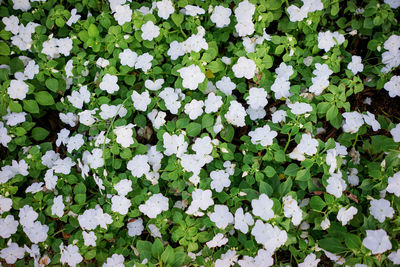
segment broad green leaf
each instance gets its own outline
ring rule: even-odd
[[[0,55],[8,56],[10,53],[10,47],[4,42],[0,42]]]
[[[36,101],[34,100],[25,100],[27,99],[23,100],[23,106],[24,110],[30,113],[34,113],[35,114],[40,112],[39,107]]]
[[[54,92],[57,92],[58,91],[58,87],[59,85],[58,80],[53,78],[50,78],[46,80],[45,84],[47,88]]]
[[[321,211],[326,205],[326,203],[318,196],[313,196],[310,201],[310,205],[314,210]]]
[[[37,141],[41,141],[45,139],[49,134],[49,133],[50,132],[45,129],[41,127],[35,127],[32,131],[32,137]]]
[[[37,102],[41,105],[46,106],[55,104],[54,100],[52,96],[49,92],[44,91],[40,91],[40,92],[35,93],[35,98]]]
[[[196,136],[200,133],[202,128],[200,124],[198,123],[193,122],[189,124],[186,129],[187,133],[188,136],[192,137]]]

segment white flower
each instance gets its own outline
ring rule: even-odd
[[[14,126],[18,124],[26,121],[25,115],[26,117],[27,113],[23,112],[11,112],[4,116],[3,115],[3,119],[8,121],[5,123],[10,126]]]
[[[60,262],[64,264],[68,264],[70,266],[74,267],[78,264],[83,260],[83,257],[80,255],[78,246],[70,244],[66,248],[62,242],[60,245],[60,254],[61,252]]]
[[[328,217],[325,218],[325,219],[321,221],[321,226],[322,230],[325,230],[329,228],[330,226],[330,221]]]
[[[81,17],[81,16],[77,14],[77,9],[75,8],[71,10],[71,16],[66,23],[68,26],[72,26],[71,25],[76,23]]]
[[[328,185],[326,187],[326,191],[331,194],[338,198],[340,198],[341,197],[343,192],[346,188],[346,184],[344,180],[342,179],[342,175],[340,171],[339,173],[333,174],[331,175],[327,181]]]
[[[162,88],[162,86],[164,83],[165,82],[164,79],[158,79],[153,82],[152,80],[146,80],[144,85],[145,85],[146,88],[152,91],[156,91]]]
[[[345,120],[344,124],[342,126],[344,132],[350,133],[354,133],[358,132],[359,128],[364,124],[364,120],[362,114],[359,113],[355,111],[351,112],[346,112],[342,114],[342,115]]]
[[[118,77],[114,75],[111,75],[107,73],[107,74],[104,75],[100,84],[99,85],[100,89],[104,91],[107,91],[107,93],[112,94],[120,89],[117,83],[118,79]]]
[[[344,43],[345,40],[344,35],[337,32],[333,32],[327,31],[325,32],[319,32],[318,37],[318,48],[323,49],[327,52],[334,46],[337,44],[339,45],[343,43]]]
[[[127,224],[128,231],[128,235],[132,237],[136,236],[140,236],[141,235],[143,230],[144,230],[143,222],[142,218],[138,218],[138,219],[132,221]]]
[[[8,134],[7,128],[5,127],[4,126],[3,122],[0,122],[0,142],[4,147],[8,147],[7,143],[8,144],[11,140],[11,138]]]
[[[29,90],[29,88],[27,84],[23,81],[19,80],[11,80],[9,87],[7,88],[7,92],[10,97],[9,98],[22,100],[26,98],[26,95]]]
[[[165,197],[160,193],[152,195],[144,204],[139,205],[139,210],[143,213],[150,218],[156,218],[158,214],[162,213],[163,211],[167,211],[169,208],[169,201],[167,197]]]
[[[371,215],[381,223],[385,222],[386,217],[388,218],[392,218],[394,214],[394,210],[391,206],[389,201],[385,199],[380,199],[378,200],[374,199],[370,201],[370,205],[371,205],[369,210]]]
[[[302,263],[299,264],[298,267],[317,267],[319,262],[320,262],[320,259],[317,259],[315,254],[313,253],[309,253]]]
[[[400,197],[400,172],[398,172],[393,175],[393,176],[388,178],[388,185],[386,189],[387,192],[395,194],[398,197]]]
[[[193,64],[188,67],[183,67],[178,70],[179,74],[180,72],[180,76],[183,80],[182,83],[183,87],[193,90],[197,89],[199,84],[203,82],[206,76],[202,73],[200,68],[196,65]]]
[[[219,233],[215,235],[212,240],[208,241],[206,244],[209,248],[220,247],[224,245],[228,242],[228,238],[227,238],[221,233]]]
[[[135,155],[127,164],[127,169],[130,170],[132,175],[139,178],[150,171],[150,166],[148,163],[148,156],[146,155]]]
[[[210,18],[213,23],[215,23],[217,28],[222,28],[228,26],[230,23],[230,17],[232,13],[231,9],[229,8],[224,7],[220,5],[214,7],[214,10]]]
[[[352,61],[348,64],[347,68],[352,71],[355,76],[358,72],[362,72],[364,68],[364,65],[362,63],[362,58],[359,56],[352,56]]]
[[[120,144],[122,147],[127,148],[134,144],[134,141],[132,136],[133,132],[132,128],[135,126],[132,124],[127,124],[129,125],[119,126],[117,127],[113,130],[117,137],[116,140],[116,142]]]
[[[226,95],[232,95],[232,91],[236,88],[236,84],[232,82],[230,78],[226,76],[225,76],[221,78],[222,79],[216,82],[216,87],[220,90]]]
[[[167,157],[175,153],[178,158],[180,157],[186,152],[188,144],[185,142],[183,134],[177,135],[171,135],[167,132],[166,131],[163,135],[163,145],[165,149],[164,153]]]
[[[313,110],[311,105],[306,103],[296,102],[294,103],[288,103],[288,106],[293,114],[298,115],[304,114]]]
[[[276,249],[277,249],[286,243],[288,237],[287,236],[287,232],[283,230],[281,230],[276,226],[272,226],[271,224],[267,223],[264,224],[261,220],[257,220],[251,232],[251,233],[255,238],[256,242],[263,245],[265,249],[271,253],[274,253]]]
[[[165,19],[163,20],[167,20],[172,13],[174,13],[174,8],[172,3],[171,0],[164,0],[156,2],[156,5],[158,9],[158,15],[159,17]]]
[[[14,0],[12,1],[13,3],[13,9],[16,10],[20,10],[24,12],[28,11],[31,7],[29,0]]]
[[[7,247],[0,250],[0,258],[3,258],[6,262],[8,264],[13,264],[19,259],[25,258],[24,257],[25,253],[25,249],[21,247],[16,243],[12,242]]]
[[[214,92],[212,92],[208,94],[207,98],[204,103],[205,107],[205,112],[208,114],[213,112],[217,112],[220,107],[221,107],[223,103],[222,98],[221,96],[216,96]]]
[[[285,217],[290,218],[292,218],[291,222],[292,220],[293,225],[297,226],[301,223],[302,219],[302,211],[299,207],[297,202],[293,197],[289,195],[282,198],[283,203],[284,213]]]
[[[372,127],[373,131],[377,131],[381,129],[380,123],[375,119],[375,115],[367,111],[367,115],[363,115],[363,118],[366,124],[370,125]]]
[[[151,41],[155,38],[159,36],[160,32],[160,28],[153,23],[152,21],[149,21],[147,22],[141,26],[142,35],[141,36],[143,40],[146,40]]]
[[[76,134],[75,136],[71,136],[68,140],[67,145],[67,149],[68,153],[72,153],[73,150],[79,150],[85,142],[82,134]]]
[[[385,83],[384,88],[389,94],[389,96],[393,98],[397,96],[400,96],[400,76],[393,76],[389,81]]]
[[[137,57],[138,57],[137,53],[133,51],[130,49],[124,49],[119,55],[119,60],[120,58],[121,65],[125,65],[130,67],[134,67],[137,61]]]
[[[14,219],[13,215],[8,215],[4,218],[0,218],[0,237],[5,238],[3,239],[11,237],[11,235],[16,233],[19,223]]]
[[[140,111],[145,111],[147,110],[147,106],[150,104],[151,100],[150,96],[148,91],[145,91],[140,94],[136,91],[133,91],[132,96],[131,96],[135,109],[139,110]]]
[[[122,26],[123,25],[127,22],[130,22],[132,17],[132,11],[129,6],[130,5],[117,5],[115,9],[114,17],[118,24]]]
[[[215,223],[217,227],[221,229],[225,229],[228,225],[233,223],[233,216],[231,212],[230,214],[229,208],[225,205],[218,205],[218,204],[214,206],[214,212],[209,215],[210,220]]]
[[[194,16],[192,17],[199,15],[205,14],[205,10],[204,9],[197,6],[191,5],[186,5],[182,10],[181,8],[181,13],[185,15]]]
[[[247,102],[252,109],[264,108],[268,103],[267,97],[269,96],[264,88],[259,88],[253,87],[249,89],[249,94],[246,98]]]
[[[152,66],[151,60],[152,61],[154,57],[150,54],[146,52],[138,57],[136,62],[135,67],[137,69],[142,69],[143,72],[147,72]]]
[[[64,211],[65,205],[63,202],[63,197],[64,196],[60,195],[56,197],[55,197],[53,201],[53,204],[51,209],[52,215],[57,215],[55,216],[62,217],[64,215]]]
[[[232,69],[234,73],[235,77],[239,78],[243,78],[244,77],[247,79],[252,79],[254,76],[256,72],[256,65],[254,61],[245,57],[241,56],[235,65],[233,65]]]
[[[2,22],[4,23],[5,27],[4,29],[7,31],[10,31],[12,34],[17,35],[19,31],[19,20],[17,16],[11,15],[11,16],[2,18]]]
[[[261,128],[257,128],[253,131],[250,131],[248,135],[251,137],[251,142],[254,144],[259,144],[265,147],[273,144],[273,139],[277,136],[277,132],[275,131],[271,131],[269,125],[266,125]]]
[[[285,122],[286,117],[287,115],[286,111],[282,110],[279,110],[275,111],[272,115],[272,122],[275,123]]]
[[[68,143],[70,131],[69,130],[64,128],[65,129],[60,129],[62,130],[58,133],[57,134],[58,137],[56,141],[56,146],[61,146],[61,144],[67,145],[66,144]],[[54,165],[54,163],[55,160],[51,162],[51,166],[46,166],[50,168]],[[58,155],[57,159],[61,158]]]
[[[214,204],[214,202],[212,198],[212,193],[210,189],[205,190],[199,189],[195,189],[192,193],[192,201],[186,213],[189,214],[195,214],[197,213],[199,209],[206,210],[206,209]]]
[[[108,260],[101,266],[104,267],[124,267],[125,265],[124,263],[125,259],[123,255],[118,254],[114,254],[110,257],[106,259]]]
[[[390,132],[393,137],[394,142],[400,142],[400,124],[397,124],[395,127],[390,130]]]
[[[386,73],[388,73],[391,69],[399,66],[400,64],[400,51],[399,53],[400,45],[400,36],[398,35],[393,34],[384,42],[384,48],[389,51],[387,51],[382,54],[382,61],[385,65],[381,70],[381,72]]]
[[[372,254],[376,255],[377,254],[381,254],[388,250],[392,249],[392,245],[387,234],[385,230],[381,229],[377,229],[379,230],[366,230],[367,235],[362,242],[362,243],[367,249],[371,250]]]
[[[248,2],[250,1],[246,0],[241,2],[240,2],[236,9],[235,10],[235,16],[238,22],[235,26],[235,28],[239,36],[242,37],[247,35],[251,35],[254,31],[254,25],[252,21],[252,17],[255,11],[255,5]]]
[[[398,0],[384,0],[384,3],[388,4],[391,8],[395,9],[399,7],[400,7],[400,1]],[[394,264],[398,264],[400,263],[396,263]]]
[[[245,234],[248,232],[249,228],[249,226],[254,224],[254,220],[250,213],[248,212],[244,213],[243,208],[238,208],[235,213],[234,220],[234,228],[241,231],[241,232]]]
[[[253,209],[252,211],[255,216],[258,216],[264,220],[267,221],[275,216],[274,212],[272,209],[273,205],[273,201],[265,194],[261,194],[258,199],[252,199],[251,204]]]
[[[205,136],[201,138],[196,138],[196,139],[192,147],[192,150],[196,152],[197,155],[201,155],[202,156],[211,154],[213,148],[211,139],[209,136]]]
[[[111,199],[112,207],[111,205],[111,210],[114,212],[121,213],[119,214],[126,215],[128,212],[129,208],[131,205],[131,201],[127,198],[124,196],[114,195]]]
[[[97,59],[96,64],[99,68],[100,67],[104,68],[108,66],[109,65],[109,61],[106,59],[100,57],[100,58]]]
[[[122,196],[126,196],[128,193],[132,191],[132,181],[127,179],[122,179],[122,180],[118,182],[118,183],[114,185],[114,189],[118,192],[118,195]]]
[[[82,234],[84,241],[84,245],[87,246],[91,246],[95,247],[96,246],[96,242],[97,238],[94,232],[92,231],[89,232],[83,231]]]
[[[390,253],[388,257],[388,259],[390,259],[393,263],[397,265],[400,264],[400,249],[397,249],[399,250]]]
[[[8,212],[11,209],[13,201],[11,200],[13,199],[2,197],[4,196],[0,195],[0,215],[4,213],[4,212]]]
[[[191,120],[195,120],[196,119],[200,116],[202,115],[203,111],[204,102],[201,100],[199,100],[193,99],[191,102],[186,104],[184,112],[188,115]]]
[[[46,241],[48,235],[47,233],[49,229],[49,226],[47,225],[42,225],[39,221],[35,221],[32,226],[28,227],[23,226],[23,230],[31,241],[31,242],[36,244],[42,242]]]
[[[211,189],[215,189],[216,192],[220,192],[224,189],[222,188],[229,187],[231,183],[231,182],[229,178],[229,174],[222,170],[217,170],[219,171],[212,171],[210,174],[212,181],[210,185],[211,187]]]
[[[345,224],[346,226],[348,222],[353,219],[354,215],[356,215],[358,211],[355,207],[352,206],[347,209],[344,207],[340,208],[337,215],[337,219],[341,222],[344,227]]]
[[[245,126],[245,120],[246,112],[244,108],[240,103],[235,100],[234,100],[230,102],[229,110],[228,111],[225,115],[227,122],[233,125],[238,127],[242,127]]]

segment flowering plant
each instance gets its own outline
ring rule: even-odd
[[[116,0],[2,0],[0,9],[0,264],[20,266],[316,266],[320,263],[350,266],[388,266],[400,264],[400,247],[397,241],[400,222],[400,72],[400,53],[400,0],[335,0],[236,0],[222,1],[166,0],[146,1]]]

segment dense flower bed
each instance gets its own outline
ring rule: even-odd
[[[3,0],[0,7],[0,103],[0,263],[18,266],[255,266],[391,266],[400,263],[399,229],[400,225],[400,51],[400,0],[301,0],[229,0],[223,1],[165,0],[142,3],[126,0]]]

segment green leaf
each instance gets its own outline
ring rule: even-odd
[[[360,237],[354,234],[346,233],[345,232],[344,238],[346,246],[350,249],[355,250],[359,250],[361,247],[361,242]]]
[[[35,94],[35,98],[37,102],[41,105],[46,106],[55,104],[55,102],[52,96],[49,92],[45,91],[41,91],[36,93]]]
[[[22,106],[18,103],[15,101],[10,101],[8,107],[9,108],[11,112],[22,112]]]
[[[298,181],[308,181],[310,178],[310,171],[307,169],[303,169],[299,171],[298,171],[295,179]]]
[[[85,203],[86,201],[86,194],[75,194],[74,199],[77,204],[81,205]]]
[[[0,42],[0,55],[8,56],[10,53],[10,47],[4,42]]]
[[[212,73],[217,73],[225,69],[223,68],[225,67],[223,62],[219,59],[214,61],[213,61],[208,64],[207,67]]]
[[[271,178],[272,177],[276,174],[276,173],[275,169],[271,166],[267,166],[264,170],[263,172],[267,175],[266,176]]]
[[[49,133],[50,132],[45,129],[41,127],[35,127],[32,131],[32,137],[37,141],[41,141],[45,139],[49,134]]]
[[[172,247],[168,245],[164,251],[161,256],[161,258],[164,263],[168,263],[169,264],[173,263],[175,259],[174,252]]]
[[[57,92],[58,90],[58,80],[53,78],[50,78],[46,80],[45,84],[47,88],[54,92]]]
[[[231,142],[233,140],[234,134],[234,130],[233,126],[229,124],[230,125],[225,126],[220,133],[220,134],[222,138],[223,139],[228,142]]]
[[[171,16],[172,21],[178,26],[180,26],[182,23],[184,19],[184,15],[180,13],[173,13]]]
[[[310,201],[310,205],[314,210],[321,211],[326,205],[326,203],[318,196],[313,196]]]
[[[146,259],[151,259],[152,257],[152,244],[148,241],[137,240],[136,247],[140,256],[141,259],[148,258]]]
[[[338,239],[330,237],[326,238],[324,238],[318,241],[319,246],[324,249],[330,252],[335,253],[340,253],[346,250],[346,249],[343,245]]]
[[[23,106],[24,110],[30,113],[39,113],[39,107],[36,101],[34,100],[23,100]]]
[[[191,137],[196,136],[200,133],[202,128],[200,124],[198,123],[193,122],[189,124],[186,129],[187,133],[187,135]]]
[[[286,169],[284,173],[287,176],[294,176],[296,175],[299,168],[295,163],[291,163]]]
[[[151,247],[153,257],[157,258],[158,259],[161,255],[164,249],[164,247],[162,243],[159,239],[156,239],[152,245],[152,249]]]
[[[332,105],[328,110],[326,114],[326,116],[327,120],[331,121],[331,120],[335,119],[338,114],[338,108],[336,106]]]
[[[99,34],[99,32],[97,28],[94,24],[90,24],[89,28],[88,29],[88,33],[89,37],[94,38],[98,36]]]
[[[77,184],[74,188],[74,193],[77,194],[85,194],[86,192],[86,186],[82,183]]]
[[[371,143],[375,153],[380,153],[385,151],[387,152],[392,149],[396,149],[397,146],[393,139],[393,138],[388,137],[381,135],[376,135],[371,137]]]
[[[269,196],[271,196],[273,192],[273,188],[267,183],[263,181],[261,181],[259,187],[259,191],[260,193],[264,193]]]
[[[203,128],[207,128],[213,126],[214,124],[214,117],[210,114],[205,114],[202,118],[202,126]]]

